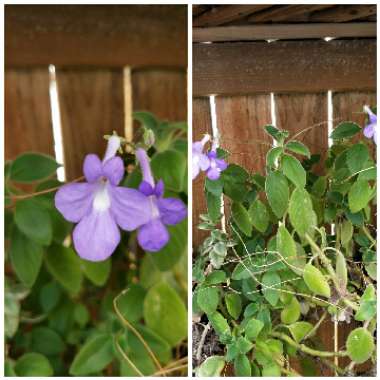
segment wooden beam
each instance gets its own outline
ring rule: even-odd
[[[193,44],[193,96],[205,96],[213,94],[231,95],[276,92],[317,92],[329,90],[338,91],[376,89],[376,39],[369,40],[339,40],[327,42],[323,41],[279,41],[271,43],[263,42],[250,42],[214,44]]]
[[[357,23],[336,23],[296,24],[253,25],[243,26],[230,26],[203,28],[193,28],[193,42],[208,42],[254,40],[283,39],[318,39],[326,37],[333,37],[337,38],[348,37],[376,37],[376,22],[359,22]]]
[[[102,66],[123,66],[127,65],[137,67],[148,66],[183,67],[187,66],[187,5],[5,5],[5,66],[46,65],[50,64],[70,66],[79,65]]]
[[[336,6],[332,8],[324,10],[311,14],[308,20],[311,22],[345,22],[354,20],[369,16],[376,15],[376,5],[343,5],[339,6]]]
[[[257,23],[268,22],[279,22],[284,21],[292,17],[301,15],[302,14],[322,9],[328,8],[334,6],[330,4],[321,4],[319,5],[290,5],[274,7],[252,15],[248,19],[249,22]]]
[[[216,26],[224,24],[244,17],[250,14],[252,14],[271,7],[271,5],[227,5],[223,6],[219,6],[212,8],[208,11],[195,18],[193,22],[193,26],[201,27],[210,26]]]

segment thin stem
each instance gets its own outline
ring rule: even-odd
[[[188,367],[188,365],[186,364],[166,369],[162,369],[156,372],[152,375],[150,376],[155,376],[164,375],[168,373],[174,372],[175,371],[184,369]]]
[[[342,357],[347,356],[347,355],[346,351],[343,351],[333,352],[316,350],[309,347],[304,344],[300,344],[295,341],[292,339],[287,335],[283,333],[276,332],[272,332],[270,335],[274,337],[276,337],[286,342],[290,345],[303,352],[312,356],[321,357],[333,357],[337,356]]]
[[[151,349],[142,336],[134,327],[120,312],[117,305],[117,302],[120,296],[121,296],[128,292],[129,289],[125,289],[127,290],[124,290],[118,295],[114,298],[113,303],[114,309],[118,317],[123,324],[132,331],[135,335],[140,341],[151,357],[155,364],[159,370],[162,370],[162,367],[159,362],[157,358]]]
[[[201,360],[201,356],[203,348],[203,347],[207,334],[211,327],[210,323],[208,323],[205,327],[204,325],[204,329],[202,333],[196,353],[196,358],[198,362]]]
[[[128,356],[127,356],[122,348],[119,343],[120,332],[116,335],[115,340],[115,344],[119,352],[127,362],[136,372],[140,377],[144,377],[144,375],[136,366]]]
[[[303,339],[304,340],[306,340],[314,334],[318,329],[322,323],[325,319],[327,315],[327,311],[325,311],[322,316],[309,332]]]
[[[368,230],[364,225],[361,229],[368,239],[371,241],[372,245],[376,247],[377,242],[376,241],[372,236]]]

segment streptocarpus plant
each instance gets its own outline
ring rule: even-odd
[[[374,213],[376,208],[376,167],[372,141],[362,137],[360,141],[352,139],[362,133],[362,128],[353,122],[343,122],[336,126],[331,136],[334,144],[327,150],[324,175],[316,174],[313,167],[320,157],[311,154],[307,146],[291,137],[288,132],[269,125],[264,128],[276,143],[267,153],[265,175],[247,172],[243,167],[230,163],[217,180],[205,179],[205,194],[208,212],[201,217],[200,229],[209,231],[209,235],[200,246],[193,270],[193,308],[198,325],[203,325],[195,344],[196,376],[215,376],[233,374],[237,376],[263,376],[316,375],[326,368],[336,375],[360,374],[359,364],[366,362],[368,374],[375,367],[376,293],[376,234]],[[318,338],[323,321],[330,321],[337,328],[348,323],[351,330],[343,346],[334,347],[334,335],[328,348]],[[365,131],[365,137],[373,138],[376,126],[376,116],[371,110],[369,125]],[[212,341],[216,352],[204,355],[203,346]],[[226,199],[224,216],[221,211],[221,197]],[[217,152],[220,158],[225,158],[227,153],[221,149]],[[296,361],[302,373],[292,367]],[[224,228],[221,219],[226,218]]]
[[[139,112],[134,116],[142,125],[139,131],[142,137],[127,145],[123,138],[115,135],[106,137],[104,159],[89,153],[84,160],[84,178],[64,185],[55,179],[57,164],[52,157],[35,153],[26,153],[7,163],[5,169],[5,219],[6,223],[5,292],[5,376],[132,376],[186,374],[187,313],[185,304],[187,289],[187,227],[186,222],[187,182],[186,178],[187,156],[186,123],[171,123],[160,121],[149,113]]]

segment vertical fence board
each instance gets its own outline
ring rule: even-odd
[[[366,120],[366,115],[363,111],[363,105],[373,106],[376,105],[376,93],[372,92],[346,92],[344,93],[333,93],[333,117],[338,119],[334,125],[342,121],[352,121],[357,123],[361,126],[364,127]],[[349,334],[355,327],[359,327],[358,323],[353,322],[350,324],[340,324],[339,331],[338,340],[340,348],[344,347],[347,338]],[[340,366],[344,366],[350,363],[348,358],[341,358],[339,361]],[[376,154],[376,145],[371,143],[370,144],[373,153]],[[359,370],[364,370],[368,369],[368,365],[364,364],[359,367]],[[364,138],[361,136],[355,137],[356,141]],[[376,216],[372,219],[376,224]]]
[[[193,215],[193,224],[192,228],[193,234],[193,247],[195,248],[199,246],[203,239],[207,236],[207,232],[198,229],[197,226],[200,222],[199,215],[206,212],[206,203],[204,195],[204,175],[200,175],[197,179],[193,181],[192,191],[193,195],[193,207],[192,211]],[[193,98],[193,117],[192,121],[193,135],[193,141],[197,141],[201,140],[204,134],[209,133],[211,136],[212,134],[210,104],[209,98]]]
[[[24,70],[22,69],[10,69],[5,71],[4,84],[4,95],[5,101],[4,105],[5,129],[5,159],[12,159],[23,152],[30,151],[42,152],[54,156],[54,146],[52,129],[50,99],[49,92],[49,76],[48,67]]]
[[[276,94],[275,98],[276,118],[278,127],[289,131],[292,137],[303,129],[314,126],[298,136],[297,139],[307,145],[310,149],[312,154],[321,154],[321,160],[315,169],[322,173],[328,147],[328,127],[327,122],[328,118],[327,101],[327,93],[320,93],[318,94]]]
[[[242,96],[225,97],[223,96],[216,96],[216,106],[217,124],[221,139],[221,146],[230,152],[230,162],[241,165],[249,171],[263,173],[265,169],[266,154],[272,142],[270,138],[264,130],[264,126],[271,123],[271,109],[270,94],[266,95]]]
[[[103,135],[110,134],[114,131],[123,136],[123,83],[122,70],[91,70],[57,69],[57,82],[61,116],[65,166],[67,179],[71,180],[82,175],[82,163],[86,154],[95,153],[102,157],[104,153],[106,145]]]
[[[132,86],[133,108],[136,111],[148,111],[154,113],[158,118],[170,121],[183,121],[187,120],[187,76],[184,70],[152,70],[136,70],[132,72]]]

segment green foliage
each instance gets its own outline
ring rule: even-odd
[[[319,338],[323,319],[338,320],[339,327],[353,319],[364,324],[349,334],[345,347],[339,347],[339,355],[347,357],[356,363],[362,363],[375,357],[374,332],[376,328],[376,276],[376,232],[372,226],[376,188],[373,149],[368,149],[369,139],[354,143],[349,140],[361,130],[355,123],[345,122],[335,128],[331,137],[335,142],[328,150],[323,173],[315,172],[313,165],[318,162],[318,156],[310,154],[308,147],[292,138],[289,133],[270,125],[264,129],[275,140],[277,145],[267,150],[265,174],[247,173],[244,168],[232,163],[217,182],[206,181],[205,190],[209,213],[201,216],[200,228],[210,233],[201,245],[194,269],[195,289],[193,299],[195,318],[209,322],[224,350],[224,356],[219,356],[209,373],[220,375],[221,368],[233,369],[235,376],[290,376],[297,375],[287,357],[295,357],[303,376],[316,376],[322,363],[327,361],[334,365],[334,353],[322,344]],[[208,363],[209,357],[197,368],[196,375]],[[225,229],[220,230],[219,221],[225,217]],[[347,374],[347,368],[337,368],[340,375]],[[221,197],[224,197],[224,216],[221,212]]]
[[[184,348],[187,335],[187,220],[168,228],[171,240],[162,250],[153,254],[143,252],[137,245],[135,232],[121,232],[121,242],[110,258],[101,262],[91,262],[81,259],[75,251],[71,235],[74,225],[66,221],[54,206],[55,190],[63,184],[56,179],[57,162],[51,157],[36,153],[26,153],[5,164],[5,274],[4,319],[6,352],[4,372],[9,376],[41,377],[46,376],[133,376],[140,376],[136,369],[145,375],[153,375],[159,368],[135,332],[144,340],[162,367],[187,356]],[[140,125],[141,140],[134,143],[148,149],[155,180],[163,179],[165,184],[165,197],[175,197],[187,201],[187,124],[179,122],[173,123],[159,120],[152,114],[138,111],[135,116]],[[137,187],[142,179],[134,154],[126,144],[119,153],[127,169],[121,182],[122,186]],[[174,374],[185,374],[184,368]],[[218,252],[223,253],[220,246]]]

